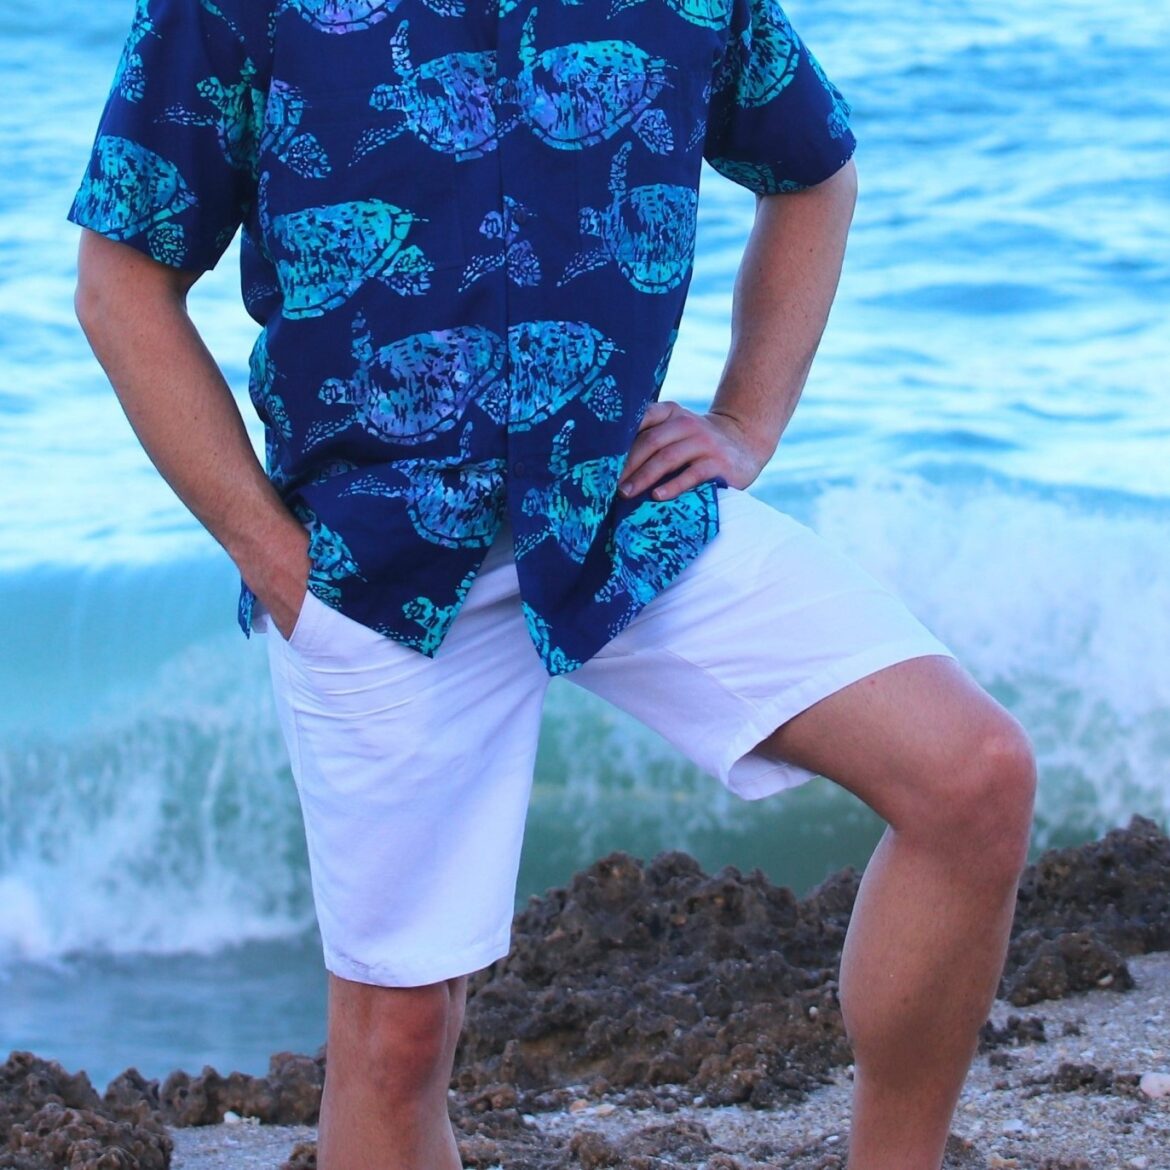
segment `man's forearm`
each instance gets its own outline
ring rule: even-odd
[[[770,458],[798,400],[822,334],[837,286],[856,195],[856,173],[851,162],[831,178],[809,190],[761,199],[736,281],[730,354],[708,413],[698,414],[672,401],[652,402],[646,410],[623,470],[620,491],[630,499],[647,490],[657,500],[670,499],[706,481],[720,479],[736,489],[750,486]]]
[[[85,232],[79,262],[78,317],[144,449],[172,488],[232,557],[285,632],[290,627],[303,592],[308,567],[305,532],[272,487],[256,457],[230,390],[187,314],[184,297],[194,278],[165,268],[127,247]]]
[[[732,340],[728,358],[710,412],[733,421],[762,466],[771,456],[795,408],[820,341],[838,283],[856,196],[856,171],[851,162],[825,182],[804,191],[761,198],[736,281],[732,317]]]

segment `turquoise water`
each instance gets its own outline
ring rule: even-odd
[[[862,195],[841,293],[802,406],[757,492],[808,522],[895,587],[1033,733],[1043,772],[1036,846],[1090,836],[1137,813],[1170,818],[1170,541],[1170,413],[1170,215],[1170,13],[1149,5],[1118,20],[1083,0],[1022,0],[1001,10],[923,0],[805,3],[789,11],[856,108]],[[129,2],[62,0],[49,24],[29,5],[0,11],[0,66],[11,90],[0,112],[0,503],[0,1050],[25,1045],[105,1077],[134,1062],[151,1075],[204,1062],[259,1070],[270,1050],[319,1044],[322,994],[298,815],[266,688],[262,651],[233,632],[233,570],[162,485],[137,446],[75,326],[71,309],[75,233],[63,219],[131,11]],[[805,889],[838,864],[863,862],[879,828],[861,808],[822,783],[765,805],[738,805],[638,727],[563,687],[550,700],[521,879],[521,896],[559,881],[606,849],[690,848],[708,865],[761,866],[776,879]],[[731,280],[753,207],[750,196],[708,175],[694,291],[666,393],[699,405],[717,377],[726,343]],[[242,398],[252,326],[236,304],[234,265],[227,261],[195,291],[192,310]]]

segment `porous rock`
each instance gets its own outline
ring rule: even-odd
[[[295,1145],[289,1157],[282,1165],[280,1170],[317,1170],[317,1145],[315,1141],[302,1141]]]
[[[45,1105],[26,1121],[13,1127],[4,1152],[0,1154],[0,1170],[168,1170],[174,1144],[161,1126],[116,1120],[90,1109],[74,1109],[55,1102]]]
[[[1123,956],[1170,950],[1170,884],[1165,879],[1170,870],[1170,839],[1152,820],[1135,816],[1127,828],[1113,830],[1097,841],[1078,846],[1048,851],[1024,873],[1018,896],[1015,931],[1018,936],[1035,930],[1047,938],[1090,929],[1099,939]]]
[[[842,873],[801,902],[757,871],[745,877],[730,867],[710,877],[687,855],[667,852],[646,865],[624,854],[610,855],[576,876],[567,888],[553,890],[516,915],[512,954],[473,980],[456,1085],[469,1093],[500,1082],[534,1092],[548,1085],[604,1080],[615,1090],[687,1084],[713,1104],[750,1103],[761,1106],[801,1096],[847,1056],[836,991],[836,966],[857,885],[856,874]]]
[[[983,1025],[979,1037],[979,1052],[986,1053],[1003,1047],[1021,1047],[1026,1045],[1047,1043],[1047,1038],[1044,1018],[1039,1016],[1023,1017],[1010,1014],[1002,1027],[996,1025],[990,1020]]]
[[[1029,931],[1013,940],[1010,951],[1011,962],[1001,989],[1002,996],[1015,1006],[1024,1007],[1045,1000],[1059,999],[1072,993],[1097,989],[1109,989],[1118,992],[1133,989],[1133,978],[1123,957],[1093,929],[1086,929],[1061,934],[1051,939],[1043,938],[1039,931]]]
[[[1164,878],[1170,870],[1170,838],[1151,820],[1135,816],[1127,828],[1112,830],[1097,842],[1049,851],[1025,871],[1020,885],[1012,941],[1000,994],[1018,1007],[1100,987],[1124,992],[1133,986],[1125,957],[1170,949],[1170,885]]]
[[[117,1092],[111,1104],[101,1100],[84,1072],[70,1073],[56,1062],[43,1060],[27,1052],[13,1052],[0,1070],[0,1170],[164,1170],[170,1163],[171,1140],[149,1108],[123,1102]]]
[[[295,1125],[317,1123],[324,1082],[324,1056],[313,1057],[279,1052],[271,1058],[268,1075],[260,1077],[234,1072],[225,1077],[209,1066],[196,1078],[180,1070],[170,1074],[159,1091],[160,1108],[168,1123],[179,1127],[219,1124],[228,1111],[269,1124]]]
[[[1059,1092],[1070,1093],[1086,1093],[1132,1097],[1137,1095],[1140,1079],[1137,1074],[1116,1072],[1112,1067],[1101,1068],[1091,1063],[1062,1062],[1054,1073],[1046,1076],[1031,1078],[1025,1083],[1031,1086],[1043,1086]]]
[[[29,1052],[13,1051],[0,1069],[0,1135],[9,1134],[15,1125],[27,1121],[45,1105],[53,1103],[76,1109],[98,1109],[102,1102],[84,1071],[70,1074],[57,1062],[42,1059]]]

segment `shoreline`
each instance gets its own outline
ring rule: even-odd
[[[1135,988],[1124,994],[1103,989],[1077,994],[1023,1011],[999,1000],[990,1020],[1014,1039],[978,1054],[956,1113],[946,1170],[1170,1170],[1170,1095],[1155,1100],[1130,1081],[1146,1073],[1170,1073],[1170,952],[1132,959]],[[590,1098],[587,1086],[574,1086],[576,1096],[567,1108],[548,1114],[530,1114],[533,1144],[543,1137],[562,1146],[564,1167],[606,1165],[607,1150],[628,1150],[649,1130],[669,1128],[658,1140],[660,1156],[688,1136],[688,1126],[700,1125],[709,1137],[691,1134],[690,1149],[715,1170],[779,1168],[786,1170],[836,1170],[843,1165],[849,1113],[850,1073],[842,1068],[829,1085],[813,1091],[804,1102],[760,1111],[747,1106],[635,1108],[608,1097]],[[313,1126],[265,1126],[244,1122],[169,1131],[175,1143],[173,1170],[278,1170],[299,1143],[315,1140]],[[683,1152],[666,1165],[700,1165]],[[507,1170],[527,1164],[501,1151]],[[764,1160],[751,1157],[765,1145],[775,1151]],[[1036,1042],[1036,1021],[1042,1021],[1045,1040]],[[495,1164],[478,1158],[464,1163],[486,1167]],[[1022,1022],[1007,1028],[1011,1017]]]
[[[709,1170],[844,1170],[851,1058],[837,995],[837,967],[860,878],[852,869],[838,872],[802,899],[755,873],[727,868],[711,876],[686,854],[665,852],[646,864],[619,852],[601,859],[516,914],[510,955],[473,977],[449,1103],[465,1165],[480,1170],[658,1170],[692,1166]],[[1170,838],[1149,820],[1139,819],[1087,845],[1048,852],[1025,871],[997,1003],[956,1119],[948,1170],[1170,1170]],[[128,1069],[100,1097],[85,1074],[18,1052],[0,1067],[0,1170],[228,1170],[311,1170],[326,1057],[317,1056],[277,1053],[266,1075],[174,1072],[160,1084]]]

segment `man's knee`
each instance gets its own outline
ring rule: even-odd
[[[921,810],[925,829],[964,864],[976,863],[990,881],[1015,880],[1025,864],[1030,834],[1036,779],[1035,762],[1031,744],[1020,726],[1008,713],[1001,711],[990,717],[985,717],[956,750],[948,767],[946,782],[939,788],[937,806]]]
[[[439,1080],[445,1086],[463,1016],[463,980],[456,980],[415,988],[386,988],[334,980],[331,987],[330,1060],[334,1057],[336,1046],[343,1046],[346,1054],[336,1053],[357,1076],[380,1093],[400,1100],[427,1092]]]

